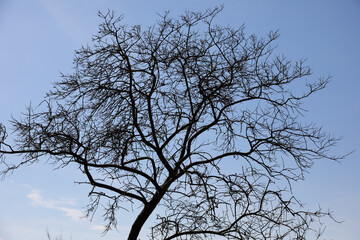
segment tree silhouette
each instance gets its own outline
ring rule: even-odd
[[[151,229],[150,239],[304,239],[308,232],[314,230],[311,223],[317,218],[330,214],[319,210],[313,212],[305,210],[290,190],[292,182],[303,179],[303,174],[318,158],[339,159],[327,152],[338,140],[326,134],[315,125],[302,123],[302,100],[325,87],[329,78],[306,82],[311,73],[304,61],[292,62],[284,57],[274,55],[272,43],[278,38],[278,32],[271,32],[264,38],[244,35],[244,27],[237,28],[218,26],[213,21],[222,8],[201,12],[187,12],[177,20],[165,13],[156,24],[144,29],[140,26],[128,26],[121,23],[122,18],[116,18],[114,13],[99,14],[103,21],[91,44],[75,52],[75,73],[64,75],[54,86],[40,106],[35,109],[29,107],[23,118],[12,120],[12,127],[16,135],[15,145],[6,141],[7,135],[5,127],[1,124],[0,135],[2,161],[5,165],[4,176],[21,166],[34,163],[46,156],[50,158],[53,164],[60,167],[75,164],[88,179],[86,183],[90,185],[88,213],[93,214],[103,201],[105,219],[108,229],[117,225],[116,211],[130,204],[141,207],[129,233],[128,239],[136,240],[146,220],[159,209]],[[10,154],[19,154],[23,157],[16,163],[6,161],[5,156]]]

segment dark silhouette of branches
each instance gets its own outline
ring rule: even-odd
[[[151,231],[151,239],[235,239],[304,239],[308,231],[313,231],[311,223],[317,218],[330,214],[320,210],[313,212],[305,210],[289,189],[292,182],[303,179],[303,175],[313,164],[316,159],[323,158],[336,160],[340,157],[328,155],[328,150],[339,140],[326,134],[315,125],[302,123],[302,101],[326,86],[328,78],[307,82],[311,73],[304,61],[292,62],[286,58],[274,55],[272,44],[278,37],[278,32],[271,32],[265,37],[245,36],[243,26],[237,29],[215,25],[214,18],[223,9],[217,8],[200,13],[189,12],[177,19],[173,19],[166,13],[156,24],[146,28],[125,25],[111,12],[99,15],[103,20],[91,46],[83,47],[75,53],[75,73],[63,76],[37,109],[29,108],[22,119],[12,119],[12,127],[16,135],[15,144],[8,144],[5,127],[1,125],[0,133],[2,161],[6,168],[3,174],[8,174],[22,165],[32,164],[47,156],[59,167],[76,164],[89,181],[91,202],[88,209],[90,216],[106,198],[109,204],[104,205],[104,214],[108,229],[117,225],[116,211],[130,203],[141,208],[127,238],[133,240],[137,238],[144,224],[156,208],[165,209],[157,217]],[[19,163],[12,163],[5,160],[4,155],[19,154],[23,157]]]

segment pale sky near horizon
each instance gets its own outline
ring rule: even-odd
[[[73,51],[90,42],[92,34],[96,33],[100,20],[97,16],[97,11],[111,9],[124,16],[123,23],[148,25],[156,22],[159,13],[170,10],[172,16],[178,16],[186,10],[198,11],[224,4],[224,9],[218,19],[218,23],[238,27],[245,23],[247,34],[264,35],[271,30],[279,30],[281,35],[278,43],[278,51],[294,60],[305,58],[313,70],[313,78],[330,75],[334,77],[327,89],[308,99],[305,106],[309,111],[305,117],[310,121],[315,121],[327,131],[344,138],[333,151],[343,153],[356,151],[340,163],[320,160],[308,174],[305,181],[294,184],[294,193],[312,209],[320,204],[324,209],[331,209],[337,218],[344,221],[340,225],[326,220],[327,228],[324,237],[335,240],[360,240],[360,141],[358,136],[360,132],[360,45],[360,0],[301,0],[184,0],[180,1],[162,0],[134,0],[130,1],[118,0],[87,1],[83,0],[0,0],[0,121],[6,125],[11,116],[18,117],[30,102],[34,105],[38,104],[51,87],[51,83],[60,79],[60,72],[71,74]],[[55,236],[62,234],[65,239],[84,240],[106,239],[111,240],[125,240],[132,213],[119,213],[120,224],[118,232],[114,231],[101,238],[102,220],[100,211],[92,223],[81,217],[83,208],[87,203],[88,188],[73,183],[82,179],[74,166],[54,171],[50,165],[40,163],[30,166],[26,166],[0,182],[0,240],[16,240],[20,239],[35,240],[45,239],[47,230]]]

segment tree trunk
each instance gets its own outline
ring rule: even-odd
[[[137,240],[137,238],[144,224],[157,206],[166,191],[163,188],[161,192],[157,191],[157,192],[148,204],[145,205],[143,209],[134,222],[131,228],[130,232],[128,236],[128,240]]]

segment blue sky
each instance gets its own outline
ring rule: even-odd
[[[131,24],[149,24],[155,21],[158,14],[170,9],[173,16],[179,16],[185,9],[197,11],[223,4],[225,8],[217,20],[219,24],[238,26],[245,24],[247,34],[265,35],[268,31],[279,29],[281,36],[278,42],[278,51],[294,60],[305,58],[313,70],[313,77],[332,75],[333,79],[328,88],[309,99],[305,106],[309,111],[306,116],[307,121],[314,121],[336,136],[342,136],[343,140],[333,152],[340,153],[358,150],[340,163],[320,160],[306,177],[306,181],[294,184],[294,191],[309,207],[317,207],[319,203],[325,209],[330,208],[339,220],[345,220],[341,225],[326,221],[328,225],[325,238],[337,240],[357,240],[360,235],[360,152],[360,141],[358,137],[360,130],[360,76],[358,72],[360,66],[360,1],[356,0],[304,0],[300,1],[290,0],[184,0],[180,1],[164,0],[103,0],[99,1],[71,0],[0,0],[0,122],[6,123],[10,116],[18,117],[28,103],[37,104],[51,87],[51,83],[59,79],[60,72],[67,73],[72,72],[72,61],[74,50],[90,41],[92,34],[96,33],[99,21],[97,10],[113,9],[119,14],[124,14],[124,22]],[[0,240],[13,240],[24,239],[33,240],[46,239],[46,230],[55,235],[61,234],[66,238],[89,240],[101,239],[101,213],[91,222],[81,217],[83,208],[87,202],[87,188],[73,183],[82,179],[74,167],[52,171],[52,167],[42,162],[19,170],[11,176],[0,182]],[[121,213],[119,232],[110,232],[104,239],[124,239],[132,217],[131,213]]]

